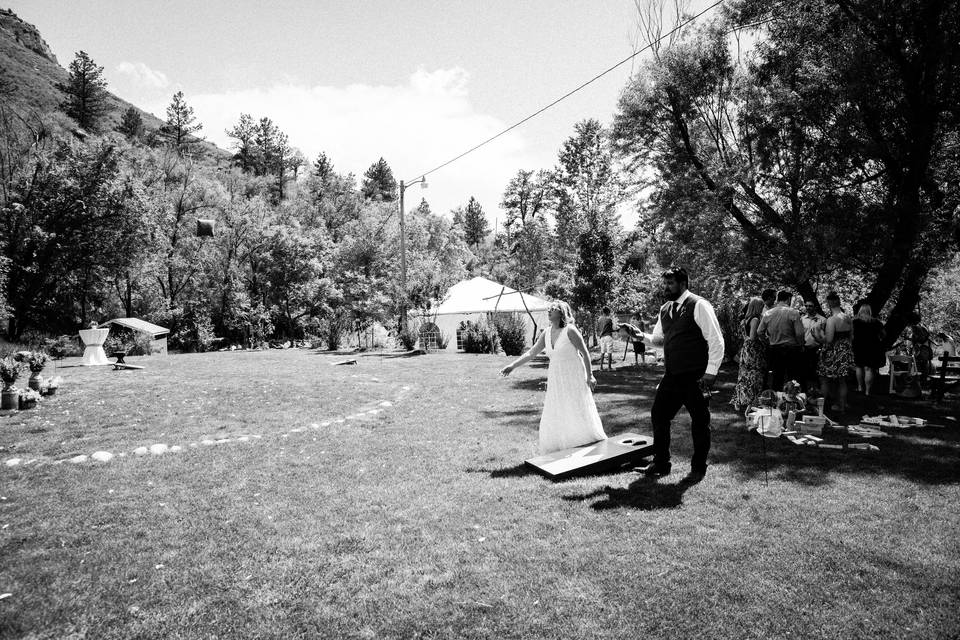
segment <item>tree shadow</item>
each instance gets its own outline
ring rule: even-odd
[[[687,476],[676,482],[669,483],[641,476],[625,488],[607,486],[585,494],[572,494],[563,496],[564,500],[571,502],[585,502],[592,501],[589,505],[591,509],[598,511],[625,508],[647,511],[665,509],[675,509],[682,506],[684,493],[689,489],[700,482],[700,478],[695,476]]]

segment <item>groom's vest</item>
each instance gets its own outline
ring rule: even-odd
[[[669,302],[661,307],[660,320],[664,338],[664,360],[666,372],[672,374],[696,373],[701,375],[705,372],[708,361],[708,345],[699,326],[695,322],[694,315],[695,307],[700,297],[689,294],[673,317],[669,317],[673,302]]]

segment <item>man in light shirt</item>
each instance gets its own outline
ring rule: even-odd
[[[724,354],[724,342],[718,321],[711,303],[688,291],[688,276],[684,268],[673,267],[662,274],[663,291],[668,302],[661,307],[653,333],[643,333],[644,340],[650,344],[663,347],[665,372],[658,386],[651,413],[654,435],[654,462],[644,470],[645,475],[657,477],[666,475],[671,472],[670,451],[670,424],[682,405],[686,408],[691,417],[691,430],[694,448],[689,478],[700,479],[706,472],[710,441],[710,416],[708,401],[711,389]]]
[[[765,312],[761,318],[757,331],[758,335],[767,335],[769,344],[768,356],[772,377],[772,390],[782,392],[785,381],[801,378],[798,372],[805,332],[799,311],[791,306],[792,294],[786,290],[778,292],[776,306]]]

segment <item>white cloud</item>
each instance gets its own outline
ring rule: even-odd
[[[321,150],[331,158],[338,172],[354,172],[358,177],[381,156],[388,161],[397,179],[412,180],[504,129],[509,124],[475,110],[468,97],[469,75],[463,68],[415,71],[404,86],[351,85],[342,87],[284,84],[265,89],[234,90],[222,93],[184,96],[203,126],[202,135],[226,149],[231,143],[224,131],[236,124],[242,112],[257,118],[269,116],[312,161]],[[552,158],[537,158],[520,133],[513,131],[428,177],[429,189],[411,188],[406,193],[407,207],[412,207],[425,196],[434,212],[445,214],[475,195],[491,219],[501,217],[498,206],[503,189],[518,169],[550,166]],[[162,114],[167,104],[158,102],[150,106],[153,112]]]
[[[164,89],[168,87],[170,83],[167,77],[164,73],[153,69],[141,62],[129,62],[125,61],[118,64],[115,69],[117,73],[124,77],[137,88],[156,89]]]

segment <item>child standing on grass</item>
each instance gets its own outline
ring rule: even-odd
[[[605,305],[602,309],[602,314],[597,322],[597,331],[599,336],[600,352],[600,371],[603,371],[605,359],[609,360],[609,370],[613,369],[614,326],[610,308]]]

